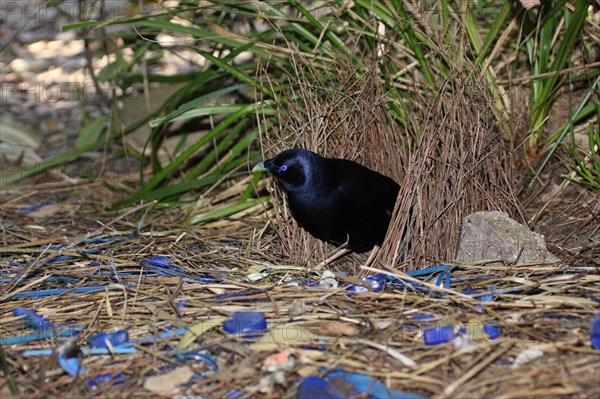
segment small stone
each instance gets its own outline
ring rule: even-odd
[[[47,63],[43,61],[37,60],[28,60],[17,58],[10,63],[10,69],[14,72],[18,73],[27,72],[39,72],[45,70],[47,67]]]
[[[554,263],[561,260],[547,250],[543,236],[530,230],[509,217],[507,213],[495,211],[477,212],[466,217],[463,222],[460,245],[455,259],[461,262],[470,263],[485,260],[501,259],[514,264],[535,264]],[[503,262],[495,262],[496,266]]]

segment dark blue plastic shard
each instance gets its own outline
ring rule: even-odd
[[[347,372],[343,370],[334,370],[327,373],[325,376],[326,381],[336,387],[344,387],[344,393],[351,393],[351,397],[366,397],[370,399],[426,399],[426,397],[418,394],[391,389],[387,387],[377,379],[365,374]],[[313,396],[313,398],[324,398],[332,396]]]
[[[436,345],[444,343],[449,342],[457,337],[454,326],[443,326],[441,327],[437,327],[429,328],[424,330],[424,341],[426,345]]]
[[[128,331],[123,329],[112,333],[102,332],[94,334],[87,341],[90,346],[100,348],[108,348],[107,341],[113,347],[121,345],[129,341]]]
[[[316,376],[308,376],[303,379],[298,388],[297,393],[297,399],[315,399],[319,398],[336,399],[346,399],[346,396],[342,394],[330,383],[324,379]]]
[[[22,308],[18,308],[12,311],[15,316],[25,316],[25,320],[27,321],[28,327],[33,329],[40,330],[49,330],[53,328],[52,323],[45,318],[39,315],[33,311],[28,309]]]
[[[597,350],[600,350],[600,311],[598,314],[597,312],[591,323],[589,332],[591,343],[593,348]]]
[[[385,274],[379,273],[372,276],[366,277],[362,279],[364,282],[370,286],[372,291],[377,292],[384,290],[387,278]],[[360,285],[350,285],[347,289],[353,292],[369,292],[369,290],[366,286]]]
[[[244,339],[253,339],[261,337],[266,332],[267,328],[266,320],[264,314],[260,312],[250,311],[243,312],[235,312],[224,322],[223,327],[226,332]]]

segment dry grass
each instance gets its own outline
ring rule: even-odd
[[[600,394],[596,378],[600,372],[600,354],[590,348],[588,333],[590,320],[598,308],[600,280],[594,264],[532,265],[497,267],[457,264],[450,269],[452,280],[450,289],[433,286],[437,274],[418,279],[427,290],[423,293],[408,286],[388,286],[385,291],[349,294],[346,290],[307,285],[293,286],[286,283],[319,277],[302,267],[286,266],[280,243],[264,230],[266,217],[249,215],[200,227],[180,225],[181,210],[149,211],[137,236],[127,236],[140,222],[133,214],[114,217],[90,217],[85,214],[102,206],[106,192],[99,183],[80,184],[56,183],[52,186],[22,186],[7,194],[0,210],[3,225],[0,265],[3,279],[23,278],[3,286],[0,313],[1,339],[36,333],[11,312],[16,308],[28,308],[49,319],[59,331],[73,324],[87,327],[74,341],[87,349],[86,339],[96,332],[126,328],[134,341],[167,332],[167,326],[185,328],[241,310],[263,311],[271,328],[308,330],[325,341],[271,338],[261,345],[245,345],[228,336],[219,326],[200,336],[184,350],[197,352],[217,361],[216,373],[203,361],[185,361],[197,377],[181,388],[181,393],[167,396],[193,395],[221,399],[233,390],[245,390],[257,397],[292,397],[302,376],[319,373],[320,367],[360,372],[377,378],[391,387],[434,397],[515,398],[537,396],[591,398]],[[174,350],[181,341],[181,334],[165,335],[133,345],[134,353],[84,356],[85,375],[74,379],[61,371],[54,356],[27,356],[24,350],[57,349],[67,338],[57,337],[3,346],[11,376],[23,398],[60,397],[162,397],[143,388],[145,382],[153,373],[164,374],[178,364]],[[264,365],[269,355],[286,351],[295,361],[281,384],[266,385],[270,392],[258,393],[261,378],[271,375]],[[423,329],[443,325],[466,326],[473,340],[469,344],[465,338],[436,347],[423,344]],[[165,254],[181,272],[163,276],[140,265],[142,259]],[[50,199],[63,208],[36,218],[16,211],[19,207]],[[85,377],[122,372],[127,377],[124,385],[105,384],[90,390]],[[73,258],[47,263],[38,260],[50,255],[47,244],[73,242],[66,254]],[[496,285],[494,301],[482,303],[460,291],[471,287],[483,292]],[[499,340],[483,339],[478,331],[489,322],[501,328]],[[515,368],[516,358],[527,349],[539,349],[540,357]],[[253,268],[267,266],[268,276],[253,284],[245,279]],[[0,396],[12,397],[5,374],[0,379]],[[43,289],[65,289],[59,294],[34,297]],[[81,239],[120,238],[118,242],[86,242]],[[418,322],[413,315],[429,313],[434,319]],[[74,289],[98,287],[96,292],[78,292]],[[415,366],[407,366],[401,356],[414,360]],[[394,274],[389,268],[380,272]]]
[[[330,66],[328,71],[319,70],[297,53],[294,60],[295,74],[291,79],[300,83],[297,90],[281,95],[287,102],[278,104],[282,112],[279,126],[262,134],[261,143],[265,159],[275,155],[284,149],[296,146],[316,152],[324,156],[351,159],[400,181],[404,173],[406,154],[406,134],[397,130],[397,125],[391,120],[387,109],[388,105],[379,80],[377,64],[373,61],[369,70],[361,75],[357,68],[348,69],[349,61]],[[273,227],[280,238],[285,255],[300,264],[319,263],[334,251],[333,247],[314,238],[300,228],[291,217],[281,192],[275,187],[273,201],[277,220]],[[327,86],[319,84],[319,76],[324,73],[332,74]],[[355,255],[354,261],[365,257]]]
[[[410,269],[417,268],[453,258],[458,244],[460,228],[463,218],[473,212],[487,210],[503,210],[522,222],[518,202],[513,191],[514,162],[511,158],[512,147],[502,139],[499,127],[494,124],[495,119],[492,103],[482,82],[467,80],[463,72],[456,72],[447,79],[440,94],[417,96],[417,111],[414,115],[421,129],[421,136],[416,139],[410,155],[404,162],[407,172],[402,180],[397,206],[397,212],[379,256],[384,263]]]
[[[493,104],[483,83],[466,77],[467,72],[457,70],[443,85],[440,93],[424,93],[415,88],[416,98],[403,105],[419,133],[418,138],[401,129],[391,120],[388,108],[389,97],[383,93],[377,63],[372,63],[370,69],[362,75],[346,61],[329,67],[330,71],[316,70],[313,65],[298,55],[295,60],[295,80],[300,82],[298,91],[282,96],[289,101],[278,106],[283,110],[280,126],[265,133],[260,140],[267,158],[286,148],[297,146],[328,156],[354,160],[393,178],[401,185],[395,217],[388,234],[388,238],[371,264],[380,262],[410,270],[452,259],[457,249],[461,220],[473,211],[502,210],[522,221],[513,189],[514,161],[511,157],[512,146],[502,140],[499,127],[495,125]],[[281,240],[286,256],[304,263],[318,263],[330,254],[333,248],[307,235],[292,219],[280,191],[276,189],[273,201],[278,219],[274,227]],[[324,73],[331,73],[334,78],[333,84],[320,85],[318,77]]]

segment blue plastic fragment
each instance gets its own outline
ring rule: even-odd
[[[142,259],[139,264],[144,268],[151,271],[158,273],[159,275],[170,276],[179,276],[182,274],[186,274],[186,272],[182,269],[173,265],[169,257],[161,255],[157,255],[152,257],[151,259]]]
[[[19,212],[27,213],[32,212],[40,208],[53,203],[52,201],[48,200],[47,200],[37,204],[29,206],[23,206],[19,208]]]
[[[80,375],[85,373],[85,370],[81,364],[81,363],[77,357],[70,358],[66,358],[60,354],[58,356],[58,362],[65,372],[72,376]]]
[[[439,266],[435,266],[417,270],[410,271],[406,272],[407,275],[412,277],[416,277],[424,275],[428,275],[447,270],[451,268],[453,266],[447,265],[437,265]]]
[[[179,302],[178,306],[178,310],[179,308],[180,310],[184,308],[188,301],[188,299],[183,299]]]
[[[223,300],[231,298],[244,297],[265,292],[262,290],[254,289],[250,289],[250,290],[239,292],[230,293],[217,295],[213,298],[216,300]],[[256,298],[252,298],[252,301],[256,301]],[[266,297],[265,300],[267,300]]]
[[[266,332],[267,328],[266,320],[264,314],[260,312],[250,311],[246,311],[244,312],[235,312],[223,323],[223,327],[226,332],[233,335],[238,335],[243,338],[250,339],[260,338]]]
[[[21,344],[57,337],[70,337],[78,335],[80,331],[86,328],[86,326],[82,325],[80,326],[61,326],[57,328],[53,328],[48,330],[38,330],[34,333],[30,334],[6,337],[0,338],[0,345],[14,345]]]
[[[102,332],[94,334],[87,340],[88,344],[93,347],[100,348],[108,348],[107,340],[110,344],[110,346],[115,347],[126,343],[129,341],[128,330],[123,329],[110,333],[106,332]]]
[[[161,255],[156,255],[158,256],[154,256],[150,259],[144,259],[140,262],[153,266],[165,268],[169,269],[173,267],[173,266],[169,257]]]
[[[419,283],[407,281],[406,282],[398,279],[395,277],[391,276],[387,276],[387,281],[388,285],[397,285],[398,287],[409,286],[414,289],[421,291],[428,291],[429,289],[422,286]]]
[[[313,399],[317,398],[338,399],[346,399],[346,396],[341,393],[330,383],[324,379],[316,376],[309,376],[304,378],[298,387],[296,397],[299,399]]]
[[[126,354],[136,353],[137,349],[126,344],[116,347],[111,351],[105,348],[83,348],[82,350],[83,354],[88,355],[93,355]],[[51,355],[53,351],[50,349],[40,349],[36,350],[28,350],[21,352],[21,355],[27,357],[43,356],[47,356]]]
[[[485,325],[484,324],[483,331],[487,336],[489,340],[494,341],[500,338],[501,332],[500,328],[495,326],[489,325]]]
[[[58,356],[58,362],[65,372],[72,376],[80,375],[85,373],[85,369],[81,363],[83,356],[82,352],[77,345],[71,342],[67,342],[59,351]]]
[[[386,277],[383,273],[379,273],[365,278],[363,280],[371,285],[373,291],[378,292],[384,290],[386,281]]]
[[[330,385],[323,385],[323,382],[314,381],[315,386],[328,388],[326,387],[330,386],[335,389],[334,394],[339,393],[337,387],[341,387],[348,388],[343,390],[346,395],[342,395],[341,398],[354,397],[359,397],[365,395],[369,398],[376,399],[426,399],[421,395],[387,388],[383,383],[373,377],[363,374],[346,372],[338,369],[328,372],[324,377],[325,382]],[[326,395],[315,395],[311,397],[315,398],[337,398],[341,396]],[[306,396],[308,399],[310,396]]]
[[[378,292],[384,290],[387,279],[385,274],[380,273],[361,279],[371,287],[372,291]],[[346,289],[353,292],[369,292],[369,290],[365,285],[351,285]]]
[[[436,281],[435,285],[439,287],[444,287],[442,288],[449,289],[450,287],[451,274],[447,271],[442,271],[439,275]]]
[[[132,287],[136,284],[124,284],[120,286],[116,286],[111,284],[112,285],[108,285],[85,287],[80,287],[72,289],[71,288],[59,289],[54,289],[34,291],[15,293],[14,295],[10,295],[7,299],[10,298],[15,299],[25,297],[40,297],[56,295],[61,294],[66,292],[73,293],[81,293],[88,292],[103,291],[107,289],[122,289],[122,287]]]
[[[176,336],[181,336],[189,330],[184,327],[178,329],[174,331],[164,331],[155,335],[144,337],[137,340],[131,341],[125,345],[134,345],[137,343],[142,343],[159,340],[164,340],[171,337]]]
[[[462,291],[462,293],[468,295],[472,295],[482,302],[491,302],[494,298],[496,290],[496,285],[492,285],[489,289],[488,293],[482,293],[477,290],[470,287]],[[484,308],[481,304],[475,304],[474,307],[478,310],[483,312]]]
[[[74,259],[76,258],[74,256],[66,255],[62,255],[53,258],[46,261],[45,264],[50,263],[54,263],[61,262]]]
[[[208,355],[203,354],[197,351],[189,351],[191,352],[177,353],[175,356],[175,360],[179,362],[185,362],[189,360],[195,360],[206,364],[211,367],[212,371],[215,372],[218,370],[218,366],[216,362],[213,358]]]
[[[489,289],[489,292],[491,293],[483,295],[478,298],[481,301],[486,302],[490,302],[494,299],[495,293],[497,289],[496,285],[492,285]]]
[[[37,314],[33,311],[28,309],[23,308],[19,308],[12,311],[15,316],[22,316],[24,315],[29,327],[30,328],[38,330],[49,330],[53,328],[52,323],[45,318]]]
[[[445,326],[439,327],[428,328],[424,330],[424,341],[426,345],[436,345],[448,342],[454,339],[457,335],[454,326]]]
[[[598,314],[597,312],[591,323],[589,332],[591,343],[593,348],[597,350],[600,350],[600,311]]]
[[[436,318],[431,314],[414,314],[411,319],[414,320],[428,320]]]
[[[238,390],[233,390],[229,392],[224,396],[224,399],[241,399],[249,397],[248,393]]]

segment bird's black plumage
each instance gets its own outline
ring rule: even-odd
[[[266,170],[274,176],[280,186],[287,194],[289,206],[293,216],[300,226],[318,239],[339,245],[347,243],[349,248],[356,252],[364,252],[372,249],[374,245],[381,244],[385,237],[400,186],[390,178],[352,161],[333,158],[325,158],[311,151],[296,148],[286,150],[274,157],[258,165],[258,169]]]

